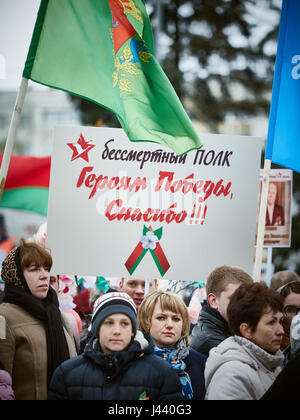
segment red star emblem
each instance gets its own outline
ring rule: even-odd
[[[80,158],[84,159],[87,162],[89,162],[88,154],[90,150],[94,148],[96,146],[88,143],[90,143],[91,142],[86,142],[82,134],[80,134],[80,136],[77,142],[78,143],[68,143],[67,145],[72,149],[73,153],[71,160],[72,163],[76,159]]]

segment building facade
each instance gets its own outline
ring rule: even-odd
[[[39,90],[34,90],[29,88],[27,92],[22,112],[20,124],[17,133],[17,137],[15,145],[14,153],[29,155],[40,156],[50,155],[52,150],[52,131],[54,126],[61,125],[81,125],[80,113],[75,107],[67,93],[58,90],[47,88]],[[17,94],[16,92],[0,91],[0,141],[3,150],[6,139]]]

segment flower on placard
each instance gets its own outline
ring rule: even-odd
[[[158,238],[153,232],[149,231],[141,238],[141,241],[142,245],[145,250],[149,250],[147,249],[153,250],[155,249],[157,245],[156,245],[159,240]]]

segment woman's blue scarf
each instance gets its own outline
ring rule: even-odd
[[[155,346],[155,354],[167,361],[171,366],[172,368],[176,370],[179,376],[182,386],[182,391],[183,395],[186,400],[193,399],[194,394],[189,374],[185,371],[186,365],[184,360],[189,354],[189,350],[186,344],[185,338],[176,343],[176,347],[166,348],[160,348]]]

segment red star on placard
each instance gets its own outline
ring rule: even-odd
[[[90,150],[94,148],[96,146],[88,143],[90,143],[91,142],[86,142],[82,134],[80,134],[80,136],[77,142],[78,143],[68,143],[67,145],[72,149],[73,153],[71,160],[72,163],[76,159],[80,158],[84,159],[87,162],[89,162],[88,154]]]

